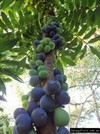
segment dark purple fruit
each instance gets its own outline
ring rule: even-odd
[[[62,90],[56,95],[55,94],[55,98],[56,102],[59,106],[67,104],[70,102],[70,97],[67,92],[66,92]]]
[[[56,134],[70,134],[69,130],[68,129],[64,127],[60,127],[59,129],[58,127]]]
[[[40,43],[40,41],[38,40],[34,40],[34,46],[37,47]]]
[[[24,134],[25,133],[26,134],[31,130],[32,126],[32,122],[31,117],[27,114],[21,114],[16,118],[15,123],[15,125],[17,130],[19,134]]]
[[[15,110],[13,115],[15,120],[17,117],[18,116],[21,114],[28,114],[27,110],[26,110],[23,108],[19,108],[15,109]]]
[[[54,71],[54,75],[59,75],[57,74],[61,75],[61,70],[57,68],[55,68]]]
[[[60,36],[59,34],[55,34],[53,38],[55,40],[56,40],[61,37]]]
[[[39,66],[33,65],[32,68],[33,69],[37,70],[37,67]]]
[[[47,115],[45,111],[41,108],[37,108],[34,110],[33,111],[31,115],[32,121],[35,125],[39,127],[42,126],[46,125],[47,121]]]
[[[35,101],[33,100],[32,100],[28,103],[27,110],[31,116],[32,111],[38,107],[39,107]]]
[[[60,91],[61,87],[60,83],[58,81],[54,80],[49,80],[46,85],[45,89],[45,93],[48,95],[51,95],[56,94]]]
[[[38,59],[43,61],[43,63],[46,57],[45,53],[39,53],[38,55]]]
[[[53,32],[52,30],[50,33],[50,38],[52,38],[55,34],[54,30]]]
[[[58,74],[56,75],[55,75],[54,79],[58,81],[59,81],[60,85],[61,83],[62,85],[63,79],[62,75]]]
[[[30,95],[32,100],[37,101],[41,100],[40,99],[45,93],[43,89],[39,87],[35,87],[31,90],[31,94]]]
[[[40,99],[40,107],[44,109],[45,111],[50,112],[54,111],[55,107],[55,103],[54,99],[50,96],[45,95],[41,97],[43,98]]]
[[[35,75],[31,76],[31,77],[29,81],[29,84],[33,87],[39,85],[40,84],[40,80],[38,75]]]

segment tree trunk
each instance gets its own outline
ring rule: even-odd
[[[37,127],[37,133],[40,134],[55,134],[56,132],[56,127],[54,121],[54,117],[53,119],[54,112],[50,112],[46,114],[48,114],[48,120],[46,125],[42,127]],[[48,70],[49,76],[47,80],[43,81],[43,86],[45,89],[45,85],[48,80],[52,80],[54,77],[53,67],[54,61],[54,56],[53,52],[49,52],[51,53],[47,54],[46,58],[44,63],[46,67]]]

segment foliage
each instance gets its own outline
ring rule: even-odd
[[[71,102],[69,106],[71,119],[70,122],[70,127],[89,127],[93,126],[93,119],[95,116],[95,121],[96,125],[93,127],[97,127],[99,126],[95,126],[99,124],[99,120],[100,102],[99,104],[100,98],[99,92],[100,88],[100,70],[99,68],[100,64],[100,60],[89,51],[91,50],[88,50],[87,53],[82,61],[78,61],[77,66],[73,67],[69,67],[65,69],[65,71],[68,77],[69,89],[69,93],[72,99],[71,98]],[[98,48],[99,50],[99,47]],[[90,123],[87,123],[88,122]]]
[[[0,12],[1,16],[0,17],[0,83],[1,83],[0,87],[0,91],[3,95],[6,94],[5,82],[10,81],[12,77],[13,78],[17,80],[22,82],[21,78],[19,76],[23,71],[25,68],[29,69],[29,65],[28,64],[30,57],[32,57],[32,48],[33,42],[36,38],[40,39],[42,38],[41,33],[41,27],[46,24],[47,20],[50,20],[49,21],[54,18],[58,19],[61,24],[62,30],[62,34],[65,39],[65,44],[66,42],[65,48],[61,51],[60,52],[58,56],[59,57],[56,63],[58,67],[62,68],[67,65],[73,66],[77,64],[76,63],[78,59],[82,59],[86,53],[87,49],[90,49],[92,53],[99,57],[100,59],[100,52],[96,49],[96,45],[94,46],[95,42],[97,42],[100,40],[100,36],[97,31],[100,27],[99,19],[100,9],[100,1],[98,0],[84,0],[86,1],[80,0],[57,0],[53,1],[53,0],[49,1],[45,0],[44,1],[40,0],[39,1],[25,0],[11,0],[7,1],[3,0],[1,1],[0,2],[0,7],[1,5]]]

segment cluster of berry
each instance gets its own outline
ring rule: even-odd
[[[50,52],[55,50],[61,48],[63,41],[58,31],[59,29],[59,23],[57,22],[52,22],[52,23],[42,29],[43,32],[45,36],[41,41],[37,40],[34,41],[34,46],[35,52],[30,63],[31,68],[29,72],[30,78],[29,82],[30,84],[33,88],[28,95],[24,95],[21,99],[28,103],[25,106],[25,108],[23,104],[23,108],[17,108],[14,112],[15,123],[14,130],[13,134],[37,134],[37,127],[42,127],[46,125],[48,120],[48,113],[49,113],[53,112],[54,116],[53,115],[55,124],[58,128],[57,129],[56,134],[69,134],[69,132],[67,128],[64,127],[69,124],[69,116],[67,112],[63,109],[64,105],[68,104],[70,101],[70,97],[67,92],[68,88],[67,80],[66,76],[62,73],[60,69],[56,68],[53,69],[53,72],[54,76],[52,80],[49,80],[49,73],[48,69],[45,64],[46,57],[47,57]],[[46,81],[45,85],[43,85],[44,81]]]

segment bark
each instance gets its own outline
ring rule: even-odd
[[[55,125],[53,116],[54,114],[55,113],[51,112],[46,114],[48,114],[48,120],[46,125],[42,127],[38,127],[37,129],[37,133],[40,134],[56,134],[56,126]],[[49,78],[44,81],[43,80],[43,84],[42,82],[44,89],[45,87],[45,85],[48,80],[52,80],[54,77],[53,69],[54,61],[54,56],[53,52],[50,52],[46,57],[46,58],[44,63],[48,70],[49,76],[47,77]]]

